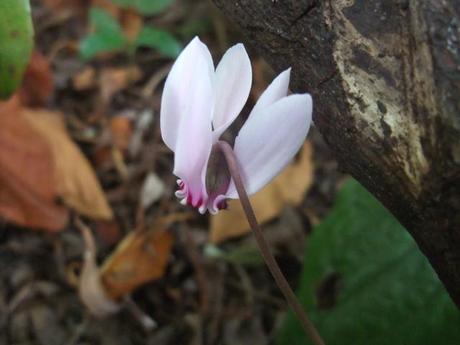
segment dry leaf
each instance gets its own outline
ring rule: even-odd
[[[83,265],[79,280],[78,289],[80,298],[84,304],[92,314],[98,317],[104,317],[116,313],[120,310],[121,305],[117,303],[108,296],[102,281],[100,272],[96,262],[97,251],[95,241],[91,231],[81,221],[77,220],[77,225],[81,232],[85,243],[85,249]]]
[[[127,8],[120,11],[120,22],[125,36],[128,40],[133,41],[137,38],[140,32],[143,27],[143,18],[139,13],[132,9]]]
[[[29,62],[19,93],[22,106],[43,106],[52,95],[54,87],[53,76],[49,62],[42,54],[37,51],[34,51]]]
[[[119,68],[107,68],[102,71],[99,80],[100,90],[102,102],[105,104],[107,104],[115,93],[126,88],[131,85],[137,81],[142,77],[142,73],[139,67],[135,66],[129,66],[131,67]]]
[[[258,220],[261,224],[277,216],[287,204],[296,206],[301,202],[306,192],[310,187],[313,181],[312,144],[307,141],[303,146],[298,160],[292,163],[278,176],[270,183],[260,191],[250,198],[253,207]],[[244,212],[238,200],[230,200],[228,210],[223,210],[216,215],[211,217],[210,230],[210,241],[216,244],[230,238],[245,234],[250,231]]]
[[[62,114],[45,110],[29,110],[25,109],[23,112],[28,121],[42,136],[46,140],[52,151],[55,165],[56,187],[59,194],[63,199],[65,203],[80,213],[87,216],[98,219],[112,219],[112,212],[108,204],[104,193],[91,166],[79,149],[69,136],[62,119]]]
[[[101,276],[108,294],[112,299],[117,300],[145,283],[159,278],[163,276],[173,244],[173,237],[171,233],[166,231],[151,230],[146,232],[134,231],[129,233],[119,245],[113,254],[107,260],[104,264],[101,270]]]
[[[74,89],[78,91],[82,91],[91,89],[95,87],[97,82],[96,77],[96,73],[95,69],[91,66],[86,66],[85,68],[80,71],[72,77],[72,84]]]
[[[115,147],[123,153],[126,153],[130,144],[131,138],[133,134],[133,128],[131,119],[127,116],[123,115],[119,115],[111,118],[110,121],[110,128],[112,136],[113,143]]]
[[[25,227],[40,228],[52,231],[57,231],[63,228],[67,222],[69,212],[63,207],[55,203],[57,195],[53,157],[46,140],[30,126],[22,114],[21,108],[17,95],[9,101],[0,104],[0,215],[10,221]]]

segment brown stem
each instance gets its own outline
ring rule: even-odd
[[[264,260],[277,284],[284,296],[308,335],[315,345],[325,345],[324,341],[303,309],[294,293],[279,267],[274,257],[258,223],[251,205],[239,172],[237,161],[232,148],[229,144],[223,141],[218,141],[216,145],[224,155],[230,172],[248,221],[252,229]]]

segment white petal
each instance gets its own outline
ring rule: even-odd
[[[171,150],[175,151],[178,134],[179,125],[182,120],[186,110],[193,97],[194,90],[200,83],[208,83],[213,78],[214,72],[214,68],[211,55],[207,47],[196,36],[184,49],[179,56],[173,66],[166,80],[161,101],[161,110],[160,121],[162,137],[165,143]],[[208,103],[213,98],[209,95]],[[211,120],[209,116],[208,122]]]
[[[237,44],[226,51],[217,67],[214,81],[216,102],[213,118],[213,123],[216,140],[220,135],[231,124],[241,111],[248,98],[252,82],[252,70],[249,58],[243,44]]]
[[[207,198],[204,182],[204,172],[211,149],[212,139],[211,117],[214,106],[214,101],[212,83],[213,76],[210,70],[210,55],[205,45],[195,38],[185,49],[174,65],[166,83],[162,101],[161,120],[162,137],[167,145],[175,151],[174,174],[183,180],[192,198],[192,204],[196,204],[201,198]]]
[[[235,141],[234,149],[246,189],[249,195],[253,194],[264,186],[286,166],[298,151],[305,139],[311,123],[312,101],[310,94],[297,94],[283,98],[261,111],[254,112],[248,119],[241,129]],[[228,198],[237,198],[236,192],[232,184],[227,193]]]
[[[287,96],[290,79],[291,68],[288,68],[277,76],[262,94],[255,105],[251,112],[251,114],[261,110],[264,108],[269,106],[282,98]]]

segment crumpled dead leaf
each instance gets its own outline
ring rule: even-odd
[[[72,80],[72,84],[73,88],[77,91],[83,91],[91,89],[96,87],[97,85],[96,71],[94,67],[92,66],[85,66],[85,67],[74,75],[73,74]]]
[[[107,201],[104,193],[90,164],[80,151],[76,144],[72,141],[68,134],[61,114],[43,109],[39,110],[24,109],[23,113],[28,122],[47,142],[53,155],[54,162],[56,190],[59,196],[63,199],[66,204],[82,214],[93,218],[109,220],[113,217],[112,211]]]
[[[81,221],[77,220],[77,225],[82,234],[85,244],[84,262],[83,264],[78,286],[79,296],[82,301],[92,314],[98,317],[104,317],[116,313],[120,310],[121,305],[109,297],[103,285],[100,272],[96,260],[97,253],[95,241],[90,229],[84,225]]]
[[[301,203],[307,191],[313,182],[312,144],[306,140],[301,150],[298,159],[292,163],[279,175],[270,183],[260,191],[254,195],[250,197],[251,202],[258,220],[261,223],[267,222],[277,216],[282,211],[286,204],[296,206]],[[228,205],[228,210],[224,210],[211,217],[210,226],[210,242],[216,244],[220,243],[230,238],[240,236],[249,232],[250,228],[239,200],[229,200]]]
[[[103,69],[99,77],[99,82],[101,97],[102,102],[107,103],[111,100],[112,96],[117,92],[126,88],[134,83],[139,80],[142,76],[142,72],[138,66],[130,66],[126,67],[119,67],[107,68]]]
[[[0,215],[6,219],[19,225],[32,228],[40,228],[52,231],[57,231],[63,228],[68,219],[68,211],[62,206],[56,203],[57,194],[53,155],[46,140],[34,129],[22,115],[21,106],[17,95],[7,102],[0,102]]]
[[[78,289],[80,298],[83,303],[88,309],[92,315],[102,318],[119,312],[123,308],[128,310],[131,314],[140,324],[146,332],[150,332],[157,327],[156,321],[142,311],[129,294],[135,288],[139,285],[144,283],[146,280],[139,280],[139,275],[130,273],[137,273],[135,266],[130,266],[130,270],[113,271],[122,273],[117,279],[124,279],[125,282],[136,278],[138,283],[130,285],[128,289],[116,290],[111,290],[107,288],[104,282],[104,271],[98,268],[96,261],[97,250],[95,241],[92,232],[78,217],[75,222],[83,237],[85,244],[85,251],[81,274],[79,278]],[[149,264],[155,267],[158,263],[160,268],[153,269],[157,274],[153,278],[150,272],[151,279],[157,278],[163,274],[172,245],[172,235],[167,232],[158,232],[147,234],[148,233],[133,232],[122,242],[112,256],[106,261],[109,267],[119,267],[118,262],[124,263],[123,256],[133,252],[130,249],[134,243],[135,252],[139,250],[143,251],[150,250],[149,256],[136,255],[135,259],[141,259],[144,266]],[[157,246],[153,249],[159,249],[157,241],[152,239],[163,239],[163,245],[161,248],[165,248],[168,250],[162,250],[153,255],[152,254],[151,240]],[[144,237],[141,242],[128,240]],[[120,291],[119,295],[115,294],[116,299],[110,293],[115,291]],[[141,270],[139,274],[144,274],[151,271]],[[164,241],[165,237],[167,245],[164,247]],[[164,222],[156,225],[164,224]],[[115,263],[115,266],[110,264]]]
[[[43,55],[37,51],[33,52],[23,79],[19,93],[22,105],[32,107],[45,105],[53,93],[54,85],[53,76],[48,59]]]
[[[148,282],[162,277],[165,271],[167,265],[173,242],[173,236],[170,232],[155,228],[148,231],[134,231],[129,233],[117,247],[114,253],[106,260],[101,269],[101,277],[108,294],[112,299],[117,300],[123,296],[130,293],[138,287]]]
[[[110,131],[112,137],[113,145],[124,154],[126,153],[130,144],[131,138],[133,134],[133,129],[132,120],[130,117],[123,114],[119,114],[121,115],[113,116],[110,120]]]

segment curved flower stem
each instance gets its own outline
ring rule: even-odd
[[[251,205],[239,172],[238,165],[234,152],[230,145],[226,142],[219,140],[216,144],[225,157],[230,174],[233,180],[248,221],[252,229],[264,260],[277,284],[287,301],[310,338],[315,345],[325,345],[323,340],[303,309],[294,293],[279,267],[274,257],[258,223]]]

